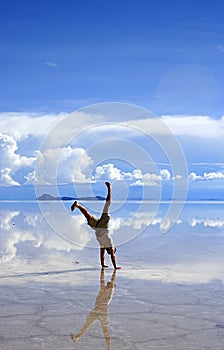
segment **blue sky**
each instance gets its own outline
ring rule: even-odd
[[[224,131],[224,98],[224,29],[223,14],[224,6],[221,1],[165,1],[160,0],[82,1],[20,1],[0,2],[0,74],[1,78],[0,95],[1,187],[6,187],[23,185],[32,183],[34,169],[41,143],[53,127],[74,110],[96,103],[113,102],[130,103],[149,109],[165,123],[180,143],[185,155],[188,166],[188,175],[193,189],[202,193],[204,189],[218,189],[219,193],[224,183],[223,135]],[[91,170],[92,174],[91,182],[103,180],[106,176],[114,180],[125,180],[142,183],[152,187],[154,181],[170,181],[174,175],[170,166],[153,147],[150,155],[157,166],[157,178],[153,174],[154,169],[146,169],[143,163],[135,167],[113,160],[112,154],[105,162],[97,163],[96,152],[89,152],[85,137],[81,138],[66,146],[64,152],[68,176],[63,172],[59,173],[62,184],[71,181],[72,164],[79,156],[83,160],[77,180],[87,181]],[[149,145],[144,137],[130,133],[126,139],[137,144],[150,153]],[[110,136],[123,138],[121,131],[114,130]],[[96,137],[102,137],[102,130],[95,130]],[[101,165],[96,176],[94,168]],[[142,171],[137,179],[135,170]],[[92,134],[89,140],[96,141]],[[136,122],[139,127],[140,117]],[[80,128],[85,124],[80,123]]]
[[[1,78],[0,111],[9,111],[71,111],[80,106],[96,102],[115,101],[134,102],[150,109],[157,113],[203,113],[218,117],[222,114],[224,105],[222,97],[224,68],[223,5],[221,1],[167,1],[163,0],[81,1],[23,1],[2,1],[0,14],[1,50],[0,60]]]

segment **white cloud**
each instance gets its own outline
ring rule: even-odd
[[[130,136],[138,134],[138,127],[140,132],[149,130],[150,134],[165,133],[170,133],[170,131],[175,135],[183,135],[198,136],[210,138],[224,135],[224,117],[217,119],[211,118],[210,116],[192,115],[164,115],[159,118],[151,118],[139,119],[128,121],[128,120],[122,125],[122,119],[115,124],[110,123],[109,129],[112,134],[120,134],[124,133],[124,127]],[[72,125],[72,131],[74,134],[74,119],[78,122],[79,131],[84,127],[88,127],[88,123],[93,124],[93,117],[96,124],[106,122],[108,117],[96,114],[92,115],[82,111],[72,114],[68,113],[48,114],[41,115],[33,113],[28,113],[4,112],[0,113],[0,130],[12,136],[17,140],[27,137],[28,135],[41,136],[45,136],[49,132],[61,121],[65,118],[70,116],[71,118],[65,119],[68,126],[68,131]],[[108,132],[108,124],[103,124],[98,127],[97,132]],[[91,132],[96,133],[95,128]],[[165,126],[162,128],[163,122]]]
[[[203,176],[205,180],[219,179],[223,179],[224,177],[224,173],[223,173],[219,171],[217,172],[204,173],[204,176]]]
[[[35,180],[35,172],[33,171],[29,173],[24,176],[25,182],[24,184],[27,185],[33,185]]]
[[[214,119],[208,116],[165,115],[160,118],[144,118],[143,112],[140,119],[126,119],[125,124],[119,123],[106,124],[107,116],[96,114],[92,115],[83,111],[72,114],[63,113],[39,115],[32,113],[0,113],[1,142],[5,144],[1,151],[1,165],[0,169],[1,185],[18,185],[21,181],[16,174],[18,170],[27,168],[27,172],[24,176],[27,184],[33,183],[34,175],[32,169],[36,156],[35,152],[39,147],[41,140],[48,135],[52,129],[54,130],[47,143],[48,151],[44,151],[45,155],[38,154],[46,161],[43,182],[50,183],[50,178],[55,176],[53,167],[54,158],[62,154],[64,159],[60,159],[57,176],[61,183],[80,181],[90,181],[92,165],[95,157],[90,158],[83,148],[70,148],[65,141],[70,142],[79,130],[85,130],[84,136],[94,135],[93,141],[100,135],[122,138],[126,129],[125,138],[131,140],[136,138],[140,139],[141,130],[149,131],[150,135],[158,133],[169,133],[179,137],[180,142],[188,136],[190,141],[185,141],[184,146],[187,157],[190,161],[199,159],[206,162],[208,150],[211,158],[216,155],[216,160],[220,159],[222,152],[221,142],[224,136],[224,118]],[[158,186],[161,181],[174,180],[168,169],[162,169],[157,175],[155,170],[151,172],[141,168],[140,159],[135,171],[129,172],[124,172],[115,165],[109,164],[96,168],[94,180],[106,179],[115,180],[125,180],[130,181],[132,185]],[[191,172],[189,177],[192,181],[201,180],[223,179],[224,175],[221,171],[211,171],[201,175]],[[29,154],[34,153],[33,158],[22,155],[18,146],[23,139],[28,141],[23,147],[29,149]],[[34,137],[38,141],[29,148],[29,137]],[[93,119],[98,127],[88,128],[88,126],[93,124]],[[117,155],[119,146],[115,144],[114,151]],[[140,145],[144,150],[147,146],[140,141]],[[161,122],[168,126],[161,129]],[[200,137],[200,147],[195,147],[198,143]],[[99,150],[99,158],[103,150]],[[74,173],[74,163],[77,164]],[[175,180],[181,177],[176,175]],[[75,162],[79,157],[79,163]],[[157,159],[153,160],[156,164]],[[56,129],[52,128],[58,125]]]
[[[137,185],[154,186],[158,186],[160,182],[161,178],[158,174],[144,173],[146,174],[142,174],[142,177],[136,180],[132,185]]]
[[[51,62],[45,62],[45,66],[46,64],[47,66],[55,69],[56,70],[60,69],[59,68],[58,64]]]
[[[23,156],[17,153],[18,149],[17,143],[12,136],[7,135],[0,132],[0,157],[1,161],[0,168],[0,186],[6,186],[19,185],[19,182],[12,177],[16,176],[16,172],[21,169],[25,168],[29,168],[33,166],[36,157],[29,157]]]
[[[109,163],[111,164],[106,164],[96,167],[95,172],[95,174],[93,178],[95,180],[107,180],[105,179],[114,180],[121,180],[125,181],[126,180],[131,182],[130,185],[133,186],[158,186],[162,180],[166,181],[171,180],[171,176],[170,172],[166,169],[164,169],[160,170],[159,174],[149,173],[144,173],[139,169],[135,169],[131,172],[128,172],[122,171],[115,166],[116,165]]]
[[[131,172],[128,172],[122,171],[115,166],[116,165],[109,163],[111,164],[106,164],[98,166],[95,170],[95,174],[93,178],[96,180],[103,180],[107,179],[112,180],[122,180],[135,181],[134,184],[154,185],[162,180],[170,180],[171,176],[169,171],[166,169],[161,170],[159,176],[158,174],[142,173],[141,169],[136,169]]]
[[[161,117],[162,120],[168,127],[176,136],[191,136],[209,138],[215,138],[224,136],[224,116],[219,119],[215,119],[208,116],[204,116],[196,115],[198,116],[178,115],[177,116],[171,115],[166,115]]]
[[[69,146],[65,148],[46,149],[43,153],[39,152],[38,157],[38,163],[35,171],[35,175],[31,174],[28,174],[27,179],[28,182],[33,180],[35,176],[35,182],[38,184],[54,184],[56,177],[59,184],[67,183],[82,182],[91,181],[89,176],[90,174],[90,169],[93,162],[84,149],[80,148],[72,148]]]
[[[160,176],[162,180],[170,180],[171,179],[171,175],[169,171],[166,169],[162,169],[160,172]]]
[[[195,180],[199,180],[204,181],[209,180],[224,179],[224,173],[220,171],[216,171],[218,172],[208,172],[210,173],[204,172],[203,175],[198,175],[194,172],[191,172],[189,175],[189,179],[195,181]]]
[[[194,181],[195,180],[201,180],[202,178],[202,176],[198,175],[194,172],[191,172],[189,175],[189,179]]]
[[[38,137],[44,136],[60,121],[68,114],[63,113],[55,114],[38,115],[33,113],[7,113],[0,113],[0,130],[4,133],[14,137],[13,138],[17,141],[24,139],[31,135]]]
[[[163,115],[160,117],[156,118],[149,118],[127,121],[127,125],[133,126],[148,133],[150,135],[158,135],[162,136],[165,135],[184,136],[199,137],[207,139],[210,139],[224,136],[224,116],[218,119],[215,119],[209,116],[197,115]]]
[[[6,169],[1,169],[0,172],[0,186],[20,186],[19,182],[18,182],[14,180],[13,180],[11,172],[13,171],[9,168],[4,168]]]
[[[120,180],[124,179],[125,174],[121,172],[121,170],[117,168],[116,168],[114,164],[104,164],[106,165],[98,166],[97,166],[95,170],[95,174],[94,179],[98,180],[102,180],[106,179],[111,180]]]

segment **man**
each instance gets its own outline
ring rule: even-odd
[[[99,243],[100,247],[100,259],[102,268],[109,267],[104,263],[105,249],[111,257],[111,259],[114,269],[121,269],[116,264],[116,258],[115,256],[116,248],[113,247],[113,243],[112,239],[109,235],[108,225],[110,218],[109,214],[108,214],[111,203],[111,186],[109,182],[104,182],[107,187],[107,193],[106,202],[101,216],[99,219],[89,213],[85,207],[84,207],[76,201],[71,205],[71,211],[74,211],[75,208],[78,208],[85,217],[86,217],[88,225],[95,230],[96,238]]]

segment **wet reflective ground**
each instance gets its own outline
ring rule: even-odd
[[[63,222],[62,217],[57,213],[62,230],[62,236],[67,235],[64,239],[53,231],[45,221],[36,203],[0,203],[1,214],[0,253],[1,259],[0,282],[0,350],[17,349],[131,349],[168,349],[201,350],[208,349],[223,350],[224,336],[224,284],[224,216],[222,203],[188,203],[176,225],[165,234],[160,234],[160,226],[168,204],[162,204],[156,215],[152,217],[149,203],[145,203],[141,211],[141,215],[135,215],[135,203],[129,204],[111,215],[112,234],[115,242],[127,240],[117,247],[117,259],[123,270],[114,271],[107,256],[109,269],[100,270],[98,248],[94,248],[94,234],[77,212],[71,217],[71,221]]]

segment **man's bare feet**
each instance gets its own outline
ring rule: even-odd
[[[72,205],[71,207],[71,211],[75,211],[74,210],[77,206],[78,202],[76,200]]]
[[[100,267],[104,268],[108,268],[108,265],[103,265]]]
[[[118,266],[117,267],[116,265],[115,270],[120,269],[122,268]]]
[[[108,187],[110,187],[110,183],[109,182],[105,182],[105,185]]]

